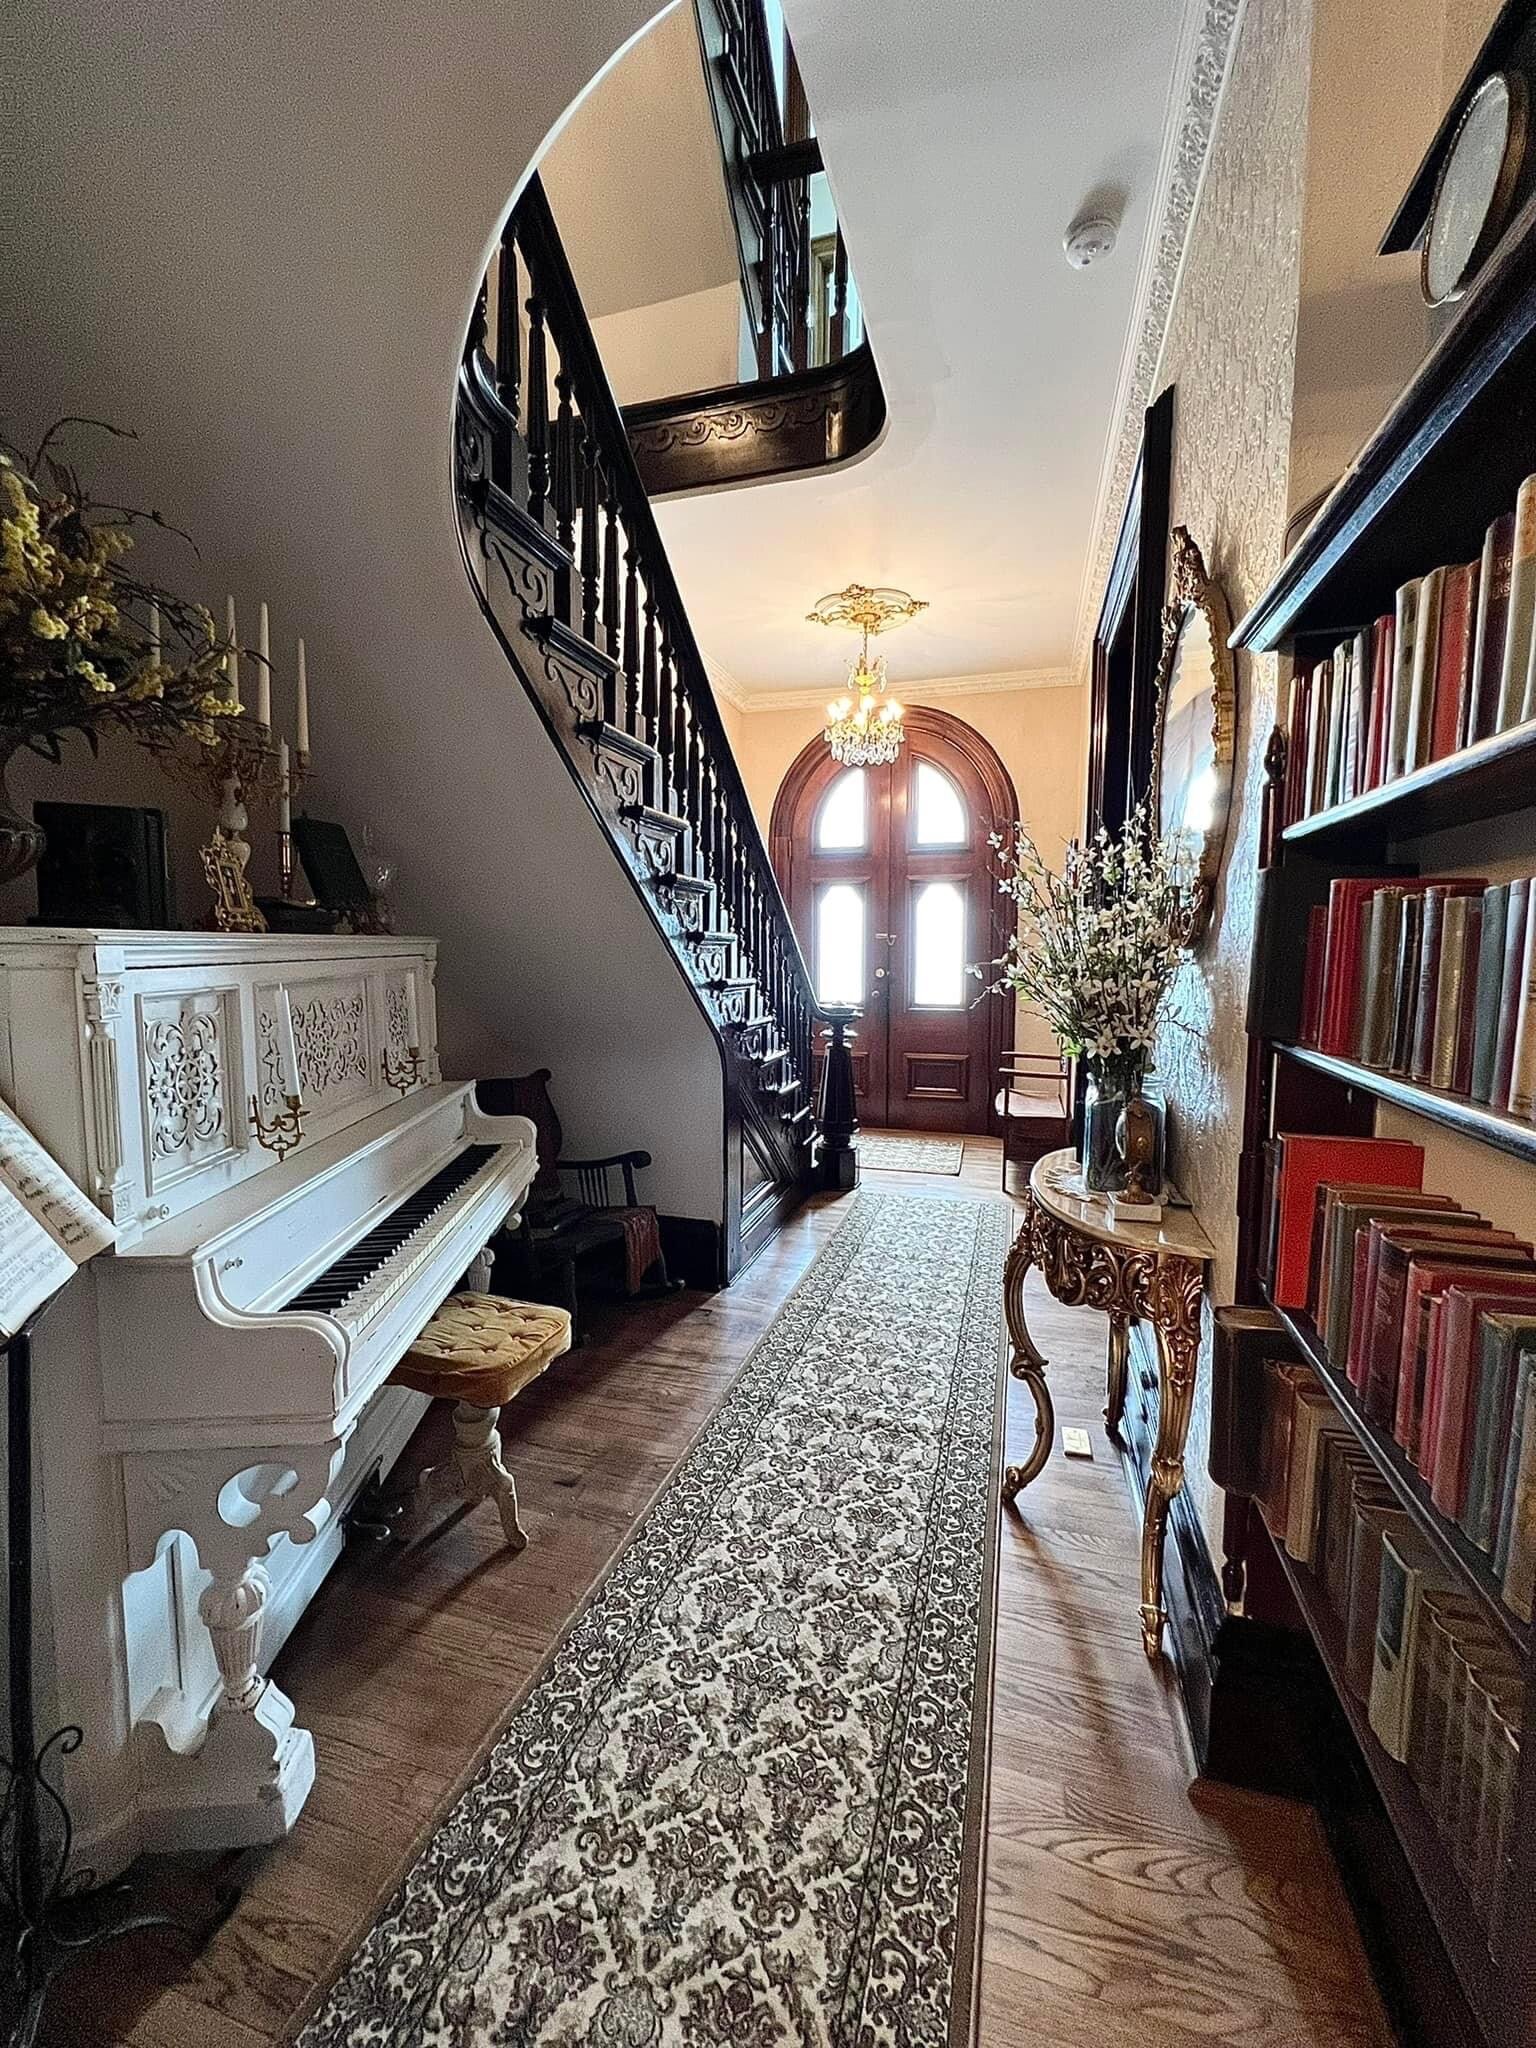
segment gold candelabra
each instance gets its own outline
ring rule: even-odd
[[[250,1096],[249,1122],[259,1145],[276,1154],[279,1164],[301,1141],[304,1134],[304,1106],[299,1096],[290,1094],[284,1096],[285,1107],[268,1122],[261,1118],[257,1096]]]
[[[385,1083],[404,1095],[422,1078],[423,1065],[418,1046],[410,1045],[403,1056],[397,1059],[391,1051],[386,1050],[382,1064],[382,1072]]]
[[[248,805],[290,799],[308,773],[308,754],[292,755],[285,772],[279,750],[267,725],[243,713],[220,721],[219,736],[210,747],[169,748],[160,754],[162,765],[171,776],[218,813],[211,841],[200,851],[214,899],[214,922],[219,930],[265,931],[266,924],[251,895],[247,872],[252,850],[246,835],[250,820]],[[285,828],[277,834],[283,898],[291,895],[293,876],[292,836]]]

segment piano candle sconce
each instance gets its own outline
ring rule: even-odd
[[[384,1051],[382,1073],[385,1083],[404,1095],[422,1079],[423,1067],[418,1045],[412,1044],[406,1048],[404,1055],[398,1058],[389,1050]]]
[[[283,1097],[285,1107],[269,1121],[262,1120],[256,1095],[250,1097],[249,1123],[259,1144],[276,1155],[280,1163],[302,1140],[304,1133],[304,1106],[300,1095],[288,1094]]]

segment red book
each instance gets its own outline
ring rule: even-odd
[[[1325,1180],[1417,1189],[1422,1187],[1423,1149],[1406,1140],[1287,1134],[1279,1136],[1280,1157],[1277,1172],[1279,1190],[1274,1296],[1275,1305],[1304,1311],[1307,1300],[1313,1222],[1317,1186]]]
[[[1520,1243],[1505,1232],[1486,1232],[1475,1242],[1463,1242],[1438,1254],[1416,1255],[1409,1259],[1404,1299],[1402,1332],[1397,1365],[1393,1436],[1416,1463],[1427,1380],[1430,1308],[1452,1285],[1474,1282],[1480,1269],[1493,1268],[1514,1273],[1531,1270],[1530,1245]]]
[[[1320,1050],[1336,1056],[1348,1057],[1353,1054],[1353,1023],[1360,965],[1362,919],[1367,899],[1390,880],[1390,877],[1339,877],[1330,882],[1326,941],[1324,959]]]
[[[1309,910],[1303,985],[1303,1003],[1300,1033],[1301,1043],[1311,1047],[1318,1046],[1321,1028],[1328,912],[1326,906],[1318,905]]]
[[[1369,725],[1364,788],[1368,790],[1380,786],[1385,774],[1387,726],[1394,662],[1396,620],[1394,614],[1385,614],[1377,620],[1373,629]]]
[[[1410,1224],[1419,1230],[1439,1228],[1441,1224],[1488,1229],[1484,1220],[1462,1211],[1457,1202],[1446,1197],[1439,1208],[1422,1212],[1426,1221],[1389,1210],[1359,1226],[1355,1232],[1350,1318],[1344,1361],[1346,1375],[1356,1390],[1363,1389],[1369,1356],[1367,1333],[1370,1327],[1374,1285],[1383,1230],[1398,1224]]]
[[[1469,744],[1497,731],[1504,652],[1506,639],[1516,515],[1512,510],[1492,523],[1487,532],[1480,572],[1465,744]]]
[[[1440,1300],[1437,1355],[1432,1360],[1421,1435],[1420,1471],[1431,1486],[1434,1505],[1453,1519],[1459,1519],[1466,1505],[1467,1454],[1470,1448],[1479,1317],[1482,1313],[1525,1309],[1536,1295],[1536,1274],[1503,1275],[1483,1281],[1458,1283],[1445,1291]]]
[[[1434,689],[1429,736],[1429,760],[1439,759],[1456,751],[1465,718],[1465,706],[1470,693],[1479,562],[1473,562],[1447,569],[1442,596]]]
[[[1416,1224],[1372,1226],[1373,1248],[1367,1275],[1367,1298],[1363,1336],[1366,1352],[1361,1393],[1367,1416],[1390,1432],[1394,1426],[1410,1264],[1416,1256],[1457,1259],[1468,1245],[1490,1232],[1484,1219],[1469,1218],[1464,1222],[1425,1227]]]

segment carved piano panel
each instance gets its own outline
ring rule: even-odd
[[[186,1177],[238,1152],[244,1142],[237,1117],[240,1098],[239,1047],[239,990],[229,986],[139,995],[134,1004],[145,1192],[159,1196]]]
[[[431,940],[77,931],[0,939],[0,993],[9,1030],[0,1046],[0,1082],[24,1088],[42,1139],[115,1221],[127,1248],[191,1208],[277,1163],[250,1127],[251,1098],[268,1125],[284,1105],[277,1015],[284,990],[290,1006],[304,1109],[304,1144],[339,1132],[435,1078],[434,944]],[[79,1045],[77,1070],[57,1058],[58,1047]]]

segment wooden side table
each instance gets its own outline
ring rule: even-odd
[[[1070,1148],[1046,1154],[1032,1169],[1023,1220],[1005,1265],[1005,1315],[1012,1345],[1011,1373],[1029,1386],[1036,1406],[1036,1441],[1025,1463],[1005,1467],[1001,1492],[1010,1505],[1046,1464],[1054,1435],[1054,1411],[1046,1376],[1047,1362],[1029,1335],[1024,1315],[1024,1284],[1031,1266],[1039,1269],[1053,1297],[1064,1305],[1097,1308],[1110,1317],[1105,1418],[1111,1436],[1117,1440],[1125,1402],[1129,1329],[1140,1319],[1153,1327],[1159,1366],[1159,1418],[1143,1521],[1140,1615],[1144,1647],[1149,1657],[1159,1653],[1166,1616],[1162,1605],[1163,1553],[1169,1506],[1183,1485],[1185,1446],[1192,1407],[1205,1272],[1213,1250],[1188,1209],[1166,1209],[1161,1223],[1116,1222],[1108,1198],[1083,1194],[1077,1161]]]

